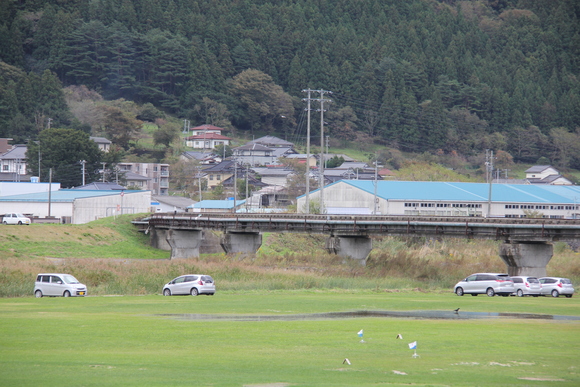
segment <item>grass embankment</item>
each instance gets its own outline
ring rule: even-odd
[[[183,273],[209,273],[215,277],[220,291],[256,291],[302,289],[337,289],[370,290],[381,292],[411,289],[447,292],[457,280],[471,273],[482,271],[504,272],[507,268],[498,256],[498,243],[493,241],[470,241],[458,239],[444,239],[440,241],[417,239],[382,238],[374,241],[374,248],[365,268],[354,262],[343,263],[341,258],[326,253],[324,249],[325,235],[265,234],[263,245],[255,258],[240,259],[222,254],[205,255],[198,259],[169,261],[169,252],[148,247],[148,237],[140,233],[130,222],[133,217],[127,216],[103,219],[84,225],[56,225],[0,226],[0,297],[31,296],[35,275],[40,272],[68,272],[87,284],[91,295],[120,294],[159,294],[163,283]],[[548,274],[568,276],[577,284],[580,277],[580,259],[564,242],[555,245],[555,255],[548,267]]]

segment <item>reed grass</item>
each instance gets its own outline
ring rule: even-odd
[[[499,242],[455,239],[397,238],[390,237],[376,238],[366,266],[329,254],[324,249],[325,235],[282,234],[265,234],[263,245],[254,257],[232,256],[221,254],[203,255],[199,258],[187,260],[168,260],[169,252],[150,248],[144,235],[140,234],[130,222],[132,217],[126,216],[113,219],[105,219],[79,226],[63,225],[33,225],[29,227],[5,226],[0,228],[0,253],[0,297],[19,297],[32,295],[34,279],[39,272],[69,272],[88,286],[90,295],[127,294],[139,295],[159,294],[164,283],[179,275],[187,273],[207,273],[214,277],[219,291],[234,292],[256,292],[301,289],[327,289],[368,290],[382,292],[413,290],[440,292],[448,292],[459,279],[475,272],[506,272],[506,266],[498,256]],[[554,247],[554,256],[548,266],[548,275],[568,276],[577,285],[580,279],[580,262],[578,254],[565,243],[557,242]]]

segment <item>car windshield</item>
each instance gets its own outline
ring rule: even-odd
[[[79,282],[74,276],[70,275],[63,275],[62,277],[63,281],[67,284],[78,284]]]
[[[531,283],[539,283],[539,280],[536,278],[530,278],[532,277],[528,278],[528,282]]]
[[[23,218],[26,216],[22,215],[24,214],[18,213],[17,212],[16,217]]]

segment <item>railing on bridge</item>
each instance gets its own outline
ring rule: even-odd
[[[580,239],[580,219],[510,218],[450,217],[400,216],[384,216],[280,214],[184,213],[158,213],[134,223],[143,230],[150,227],[188,230],[207,229],[229,232],[280,232],[319,233],[331,235],[356,236],[381,235],[444,237],[472,238],[516,241],[539,242]]]

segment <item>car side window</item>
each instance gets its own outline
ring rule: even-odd
[[[470,276],[466,278],[466,282],[476,281],[474,280],[476,280],[476,276],[475,275],[471,275],[473,276]]]
[[[174,280],[175,285],[176,284],[179,283],[183,283],[185,279],[185,277],[181,277]]]
[[[50,276],[42,276],[42,282],[47,283],[51,282],[50,281]]]
[[[516,283],[523,283],[523,279],[521,278],[513,278],[513,282]]]
[[[195,277],[193,276],[186,276],[184,282],[191,282],[195,280]]]
[[[51,279],[51,283],[60,283],[58,282],[62,283],[61,279],[60,278],[56,276],[52,276]]]

